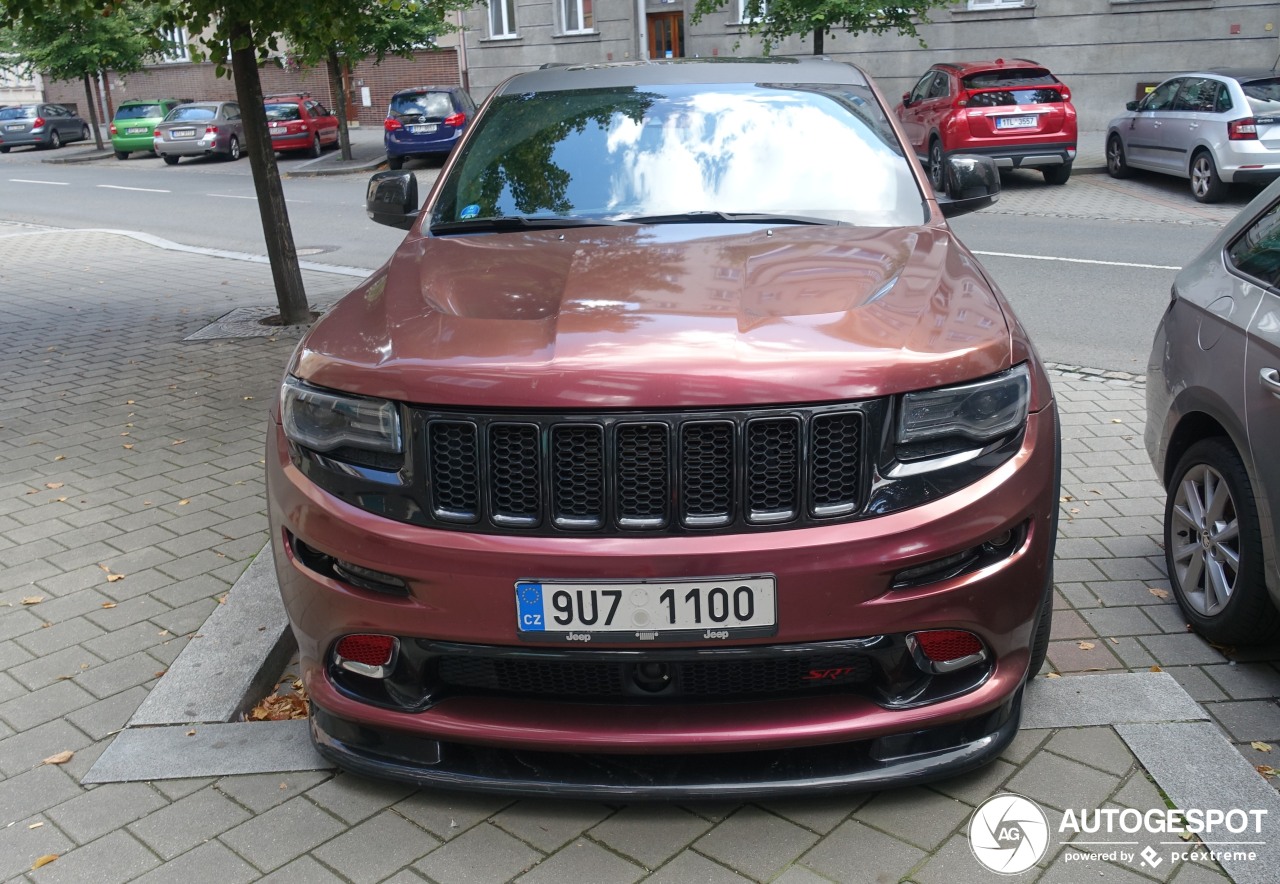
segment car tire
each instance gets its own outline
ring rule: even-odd
[[[10,150],[10,146],[0,146],[0,154],[7,154]]]
[[[404,164],[404,157],[396,157],[388,156],[387,163],[389,170],[401,170]]]
[[[927,171],[930,181],[937,195],[946,195],[945,156],[939,139],[930,140]]]
[[[226,155],[226,159],[231,162],[238,161],[241,155],[240,143],[237,137],[232,136],[229,142],[228,151]]]
[[[1107,141],[1106,157],[1107,171],[1111,177],[1119,179],[1128,178],[1131,174],[1131,170],[1127,163],[1123,143],[1118,135],[1112,135]]]
[[[123,161],[129,159],[129,152],[125,151],[115,151],[115,156],[117,160]]]
[[[89,127],[87,124],[82,126],[81,134],[80,139],[88,141],[91,137],[91,132]]]
[[[1045,167],[1041,170],[1046,184],[1053,185],[1065,185],[1068,181],[1071,175],[1072,169],[1072,163],[1068,162],[1060,165]]]
[[[51,131],[48,147],[50,149],[59,149],[63,143],[60,135],[56,129]]]
[[[1221,201],[1226,196],[1227,186],[1218,175],[1212,156],[1207,150],[1200,150],[1192,159],[1190,171],[1190,184],[1193,195],[1197,201],[1204,203],[1212,203]]]
[[[319,158],[322,153],[322,146],[319,134],[317,134],[314,139],[307,153],[308,156],[312,158]]]
[[[179,161],[179,157],[175,156],[165,155],[162,157],[165,164],[170,165],[176,165]]]
[[[1225,436],[1199,440],[1181,456],[1172,474],[1166,497],[1163,532],[1168,576],[1177,602],[1190,625],[1209,641],[1225,645],[1262,643],[1280,634],[1280,617],[1267,591],[1259,516],[1250,479],[1238,453]]]

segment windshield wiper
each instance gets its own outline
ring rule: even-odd
[[[506,231],[532,229],[551,229],[577,227],[616,226],[624,222],[580,217],[546,216],[497,216],[499,217],[479,218],[440,222],[430,226],[430,233],[438,234]]]
[[[742,213],[715,211],[692,211],[684,213],[649,215],[628,217],[622,220],[629,223],[644,224],[705,223],[796,224],[803,225],[839,225],[837,220],[809,216],[763,213]]]

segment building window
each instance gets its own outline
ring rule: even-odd
[[[760,21],[763,17],[767,10],[767,0],[738,0],[738,20],[742,23]]]
[[[511,38],[517,36],[515,20],[515,0],[489,0],[489,12],[490,34],[491,38]]]
[[[181,26],[162,30],[157,34],[163,46],[158,53],[158,57],[161,62],[188,62],[190,58],[187,31]]]
[[[592,32],[594,28],[593,0],[560,0],[560,9],[564,33]]]

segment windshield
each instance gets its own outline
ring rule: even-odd
[[[131,120],[162,117],[164,112],[159,104],[144,104],[142,105],[125,105],[118,107],[115,116],[115,120]]]
[[[36,109],[33,107],[11,107],[0,110],[0,120],[30,119],[36,117]]]
[[[492,218],[549,216],[604,220],[709,212],[799,216],[870,226],[899,226],[923,223],[923,196],[875,98],[865,87],[719,84],[605,88],[510,95],[495,100],[443,184],[432,210],[431,225]]]
[[[200,121],[212,119],[216,116],[216,108],[212,106],[183,106],[172,110],[165,121]]]
[[[1241,82],[1242,88],[1254,115],[1261,116],[1272,116],[1280,114],[1280,77]]]

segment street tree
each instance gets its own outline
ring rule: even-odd
[[[127,74],[140,70],[145,63],[154,60],[160,44],[156,36],[158,18],[155,10],[138,2],[123,2],[108,17],[87,5],[65,10],[56,6],[37,3],[25,14],[5,26],[10,0],[0,0],[0,54],[8,67],[27,66],[57,80],[81,80],[84,85],[89,118],[97,147],[104,148],[92,86],[92,79],[109,70]]]
[[[374,0],[354,0],[333,10],[300,10],[296,23],[285,32],[290,53],[302,66],[326,66],[339,121],[341,154],[344,160],[351,160],[347,113],[342,75],[342,67],[370,58],[379,63],[389,54],[412,59],[416,53],[432,50],[436,38],[455,29],[447,17],[452,11],[469,8],[475,0],[437,0],[431,3],[413,3],[394,5]]]
[[[852,34],[867,33],[882,34],[892,31],[919,39],[917,24],[927,23],[929,10],[955,5],[955,0],[901,0],[894,6],[885,6],[878,0],[743,0],[741,18],[747,34],[761,38],[765,55],[788,37],[813,33],[813,55],[821,55],[824,51],[824,36],[832,34],[833,29],[841,28]],[[727,4],[726,0],[696,0],[690,19],[696,23],[706,15],[722,10]]]

